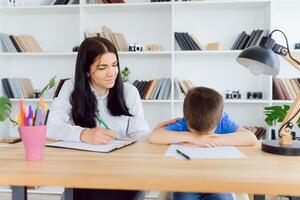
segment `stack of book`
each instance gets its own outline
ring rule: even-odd
[[[175,78],[174,81],[174,99],[183,100],[185,96],[188,92],[188,90],[192,89],[194,86],[191,81],[187,79],[188,80],[179,80]]]
[[[281,79],[274,77],[273,78],[273,99],[276,100],[295,100],[298,94],[300,94],[300,78],[293,78],[289,79],[287,78]]]
[[[5,93],[8,98],[34,98],[34,90],[30,79],[22,78],[4,78],[2,79],[1,79],[4,90]]]
[[[250,35],[245,32],[247,31],[243,31],[239,34],[231,48],[231,50],[242,50],[249,47],[257,45],[260,41],[262,37],[267,35],[268,33],[268,31],[267,30],[257,29],[258,30],[253,30],[251,34]]]
[[[133,83],[133,84],[138,90],[141,97],[141,99],[150,100],[165,100],[170,99],[171,87],[171,79],[169,78],[161,78],[163,79],[158,79],[147,81],[143,81],[135,80]]]
[[[29,35],[19,35],[17,36],[11,35],[4,33],[0,33],[0,39],[2,43],[2,47],[3,52],[41,52],[42,50],[38,43],[34,37]]]
[[[190,34],[186,32],[175,32],[175,41],[176,41],[175,45],[175,49],[179,49],[176,47],[180,46],[178,47],[182,50],[192,51],[190,50],[201,50],[201,45],[197,39],[193,34]]]
[[[79,4],[79,0],[44,0],[39,4],[42,5],[68,5],[75,4]]]
[[[171,98],[171,79],[169,78],[164,78],[160,79],[156,79],[148,81],[144,81],[134,80],[133,84],[138,90],[141,97],[141,99],[150,100],[166,100]],[[190,80],[179,80],[175,79],[174,90],[174,98],[176,99],[183,100],[189,89],[191,89],[193,86]]]
[[[123,0],[88,0],[88,3],[91,4],[98,4],[113,3],[125,3],[125,1]]]
[[[118,33],[112,32],[110,28],[106,26],[102,26],[102,32],[91,32],[85,31],[84,34],[85,38],[90,37],[103,37],[110,41],[114,44],[118,51],[128,51],[128,44],[123,34],[122,33]]]

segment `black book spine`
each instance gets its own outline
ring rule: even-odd
[[[185,40],[182,32],[178,33],[178,35],[184,45],[185,49],[184,47],[184,50],[189,50],[190,49],[188,44]]]
[[[18,44],[13,36],[14,35],[9,35],[9,37],[12,42],[14,46],[18,52],[22,52],[22,51]]]
[[[5,78],[1,80],[6,94],[8,98],[14,98],[14,97],[11,87],[7,78]]]
[[[175,38],[179,45],[181,49],[181,50],[185,50],[185,47],[182,41],[181,40],[180,36],[179,38],[179,33],[177,32],[175,32]]]
[[[186,44],[187,48],[187,50],[193,50],[193,48],[191,44],[189,42],[187,37],[186,39],[185,33],[181,32],[183,33],[180,33],[182,37]]]
[[[250,37],[247,42],[245,46],[245,48],[248,48],[250,44],[253,39],[255,34],[255,30],[253,30],[250,36]]]
[[[193,50],[201,50],[194,41],[191,36],[187,33],[185,34],[190,43],[193,47]]]
[[[241,41],[243,37],[246,33],[245,31],[244,31],[240,33],[237,38],[231,49],[233,50],[237,50],[238,47],[240,42],[241,42]]]

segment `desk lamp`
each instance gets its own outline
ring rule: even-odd
[[[269,35],[262,37],[262,38],[258,46],[249,47],[241,52],[236,59],[238,63],[248,68],[252,73],[257,75],[262,74],[266,74],[270,75],[275,76],[279,74],[279,67],[280,65],[279,60],[276,54],[280,55],[299,71],[300,71],[300,62],[293,58],[291,54],[290,54],[288,41],[286,35],[280,30],[277,29],[272,31]],[[290,156],[300,156],[300,141],[292,141],[292,129],[296,123],[300,115],[300,94],[298,94],[296,99],[289,110],[288,110],[287,114],[281,124],[278,132],[279,140],[264,140],[261,147],[262,151],[274,154]],[[278,32],[282,33],[285,39],[286,43],[286,47],[276,43],[274,39],[272,39],[272,35],[274,32]]]

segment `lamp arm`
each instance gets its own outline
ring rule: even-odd
[[[287,114],[280,125],[279,134],[280,140],[280,144],[287,145],[291,145],[292,143],[292,136],[291,134],[293,126],[295,125],[297,121],[300,116],[300,94],[298,94],[296,99],[289,110]],[[292,59],[287,55],[283,56],[284,55],[281,55],[284,59],[292,65],[298,70],[300,71],[300,65]]]

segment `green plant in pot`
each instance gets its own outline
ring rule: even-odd
[[[281,123],[286,115],[287,115],[287,113],[290,108],[290,106],[288,105],[283,105],[279,106],[275,106],[265,107],[264,110],[264,114],[266,115],[265,122],[266,122],[268,126],[274,126],[278,123]],[[297,125],[300,129],[300,117],[297,121]],[[275,131],[274,128],[273,130]]]

